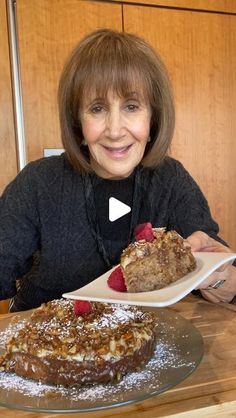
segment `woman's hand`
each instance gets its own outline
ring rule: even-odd
[[[231,262],[226,263],[209,276],[205,281],[200,284],[198,288],[200,289],[202,294],[204,298],[213,302],[221,302],[219,301],[230,302],[236,294],[236,268],[231,265]],[[201,231],[196,231],[187,238],[187,240],[191,246],[192,251],[217,252],[226,252],[230,253],[234,251],[219,242],[210,237],[205,233]],[[208,288],[220,280],[225,282],[218,288]]]

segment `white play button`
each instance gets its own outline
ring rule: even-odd
[[[110,198],[109,199],[109,220],[112,222],[116,220],[125,215],[131,211],[131,208],[127,205],[117,199],[113,197],[112,197]]]

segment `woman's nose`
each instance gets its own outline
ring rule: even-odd
[[[109,138],[114,140],[118,139],[122,136],[123,128],[124,128],[123,123],[123,119],[120,111],[116,109],[114,110],[112,110],[108,113],[106,123],[106,134]]]

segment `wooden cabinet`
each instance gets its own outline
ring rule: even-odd
[[[0,79],[0,195],[5,187],[15,176],[17,172],[17,163],[15,139],[14,122],[13,114],[12,91],[10,68],[9,55],[8,33],[7,26],[6,5],[4,0],[0,0]],[[0,314],[7,312],[8,308],[8,300],[0,302]]]
[[[13,115],[12,92],[9,56],[8,31],[7,26],[6,5],[4,0],[0,0],[0,74],[0,194],[8,183],[13,179],[17,172],[17,168],[16,147],[15,143],[14,120]]]
[[[120,5],[73,0],[36,0],[32,1],[24,0],[17,0],[17,22],[19,41],[20,67],[21,72],[25,130],[27,158],[33,160],[42,157],[44,148],[61,148],[57,102],[57,90],[59,77],[68,54],[84,35],[100,27],[109,27],[122,31],[122,17]]]
[[[142,5],[149,6],[153,6],[164,9],[173,9],[192,10],[201,11],[230,13],[236,13],[236,4],[235,0],[192,0],[132,0],[110,0],[114,2],[118,2],[122,1],[123,4]]]
[[[236,15],[213,13],[196,12],[177,9],[173,10],[162,8],[135,6],[125,5],[123,13],[124,17],[124,30],[136,33],[144,37],[159,51],[167,66],[173,83],[175,97],[177,117],[175,134],[171,152],[173,156],[182,161],[201,187],[209,202],[214,217],[220,225],[220,233],[236,250],[236,190],[234,183],[236,176],[236,120],[235,116],[236,102]]]

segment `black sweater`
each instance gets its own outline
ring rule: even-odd
[[[101,239],[111,266],[118,263],[121,250],[133,239],[132,212],[136,212],[136,224],[150,221],[154,227],[165,227],[169,230],[174,229],[184,237],[200,229],[219,241],[217,224],[212,219],[207,202],[196,183],[178,161],[168,158],[155,170],[139,167],[138,192],[136,200],[132,202],[134,179],[134,174],[123,180],[105,180],[92,175],[83,176],[71,167],[64,154],[62,156],[43,159],[28,164],[6,189],[0,200],[0,300],[14,296],[15,309],[21,310],[35,307],[48,300],[59,297],[65,292],[71,291],[83,286],[105,272],[109,267],[102,254],[93,220],[97,219]],[[108,220],[108,199],[111,194],[132,207],[131,213],[112,223]],[[86,177],[94,187],[94,197],[95,217],[91,222],[91,189],[88,193]]]

